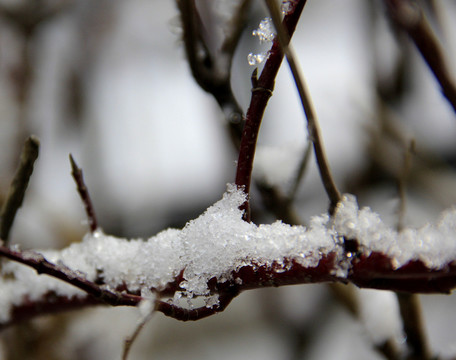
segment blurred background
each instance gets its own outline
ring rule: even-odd
[[[181,227],[221,197],[227,183],[234,182],[237,154],[227,130],[227,117],[212,96],[201,89],[193,79],[185,54],[178,8],[173,0],[0,0],[0,202],[3,201],[17,165],[23,141],[32,133],[41,140],[40,155],[23,205],[14,224],[11,241],[25,248],[61,248],[81,239],[87,228],[84,212],[71,176],[68,156],[71,152],[83,170],[99,221],[105,232],[122,237],[148,237],[167,227]],[[293,40],[318,115],[329,161],[340,190],[357,194],[361,206],[371,206],[392,226],[397,226],[399,205],[398,182],[406,178],[406,203],[403,222],[407,226],[419,226],[437,219],[440,212],[456,203],[456,118],[427,67],[408,38],[389,23],[381,0],[308,1]],[[393,337],[399,346],[405,346],[395,298],[391,293],[312,285],[253,291],[240,295],[224,313],[195,323],[181,323],[157,313],[132,348],[131,359],[301,359],[384,359],[374,347],[388,337]],[[1,359],[120,359],[124,339],[132,333],[140,316],[138,310],[97,308],[38,319],[2,333]],[[289,192],[307,145],[306,124],[290,71],[283,65],[262,126],[254,171],[258,183]],[[422,296],[423,316],[431,350],[442,358],[456,356],[455,296]],[[262,1],[252,1],[248,11],[246,25],[233,58],[230,77],[236,100],[245,112],[250,99],[250,75],[254,68],[247,63],[247,55],[268,49],[251,35],[267,12]],[[456,58],[456,3],[450,0],[420,1],[450,63]],[[305,223],[312,216],[327,211],[328,202],[312,157],[293,201],[297,216]],[[196,1],[212,39],[220,39],[238,1],[230,0]],[[272,222],[275,218],[256,189],[251,198],[256,222]],[[405,167],[407,153],[412,160]]]

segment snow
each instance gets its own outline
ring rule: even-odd
[[[137,239],[128,240],[107,235],[100,230],[86,235],[82,241],[59,251],[41,251],[42,255],[49,261],[76,271],[93,282],[100,275],[108,288],[114,288],[124,283],[130,291],[139,291],[148,298],[152,297],[149,289],[161,290],[183,270],[183,280],[175,298],[206,297],[206,306],[213,306],[219,299],[210,292],[207,284],[209,279],[216,277],[220,283],[232,279],[232,272],[254,260],[257,265],[284,264],[276,271],[286,271],[284,259],[291,259],[305,267],[315,267],[323,256],[330,253],[336,254],[340,265],[333,273],[342,278],[347,275],[347,257],[343,249],[343,238],[357,239],[363,252],[367,254],[373,251],[379,251],[394,259],[394,265],[398,267],[413,259],[421,259],[429,268],[438,269],[456,258],[456,243],[452,239],[456,230],[456,210],[447,210],[436,225],[428,225],[418,230],[407,229],[399,233],[383,224],[379,216],[368,208],[359,209],[355,197],[345,194],[332,219],[326,213],[312,218],[309,227],[287,225],[279,221],[272,224],[255,225],[242,220],[242,211],[238,208],[245,200],[245,194],[234,185],[229,185],[222,199],[210,207],[198,218],[189,222],[182,230],[172,229],[165,230],[147,240]],[[5,262],[1,272],[15,275],[0,279],[0,321],[7,321],[11,306],[20,303],[26,294],[32,302],[50,290],[65,296],[79,296],[84,294],[74,287],[46,276],[37,276],[35,271],[14,262]]]
[[[438,269],[456,259],[456,243],[454,239],[456,231],[456,209],[448,209],[442,213],[436,224],[428,224],[419,229],[406,228],[399,233],[382,222],[380,216],[367,207],[359,209],[355,197],[351,195],[343,195],[343,201],[338,204],[337,212],[333,222],[338,235],[351,239],[357,239],[364,253],[368,254],[373,251],[384,253],[393,258],[393,266],[397,269],[411,260],[421,260],[428,268]]]
[[[269,44],[274,40],[275,34],[274,26],[271,18],[266,16],[260,23],[258,29],[254,30],[252,33],[253,36],[257,36],[259,38],[260,44],[264,43]],[[249,65],[253,66],[258,65],[264,62],[268,58],[269,54],[269,50],[256,54],[252,53],[248,54],[247,58]]]

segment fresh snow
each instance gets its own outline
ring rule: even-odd
[[[265,265],[273,263],[284,264],[284,257],[307,267],[315,267],[323,255],[334,252],[343,264],[346,257],[343,250],[343,238],[358,239],[360,250],[367,254],[373,251],[381,252],[394,259],[394,266],[399,267],[411,260],[421,259],[429,268],[438,269],[456,258],[456,242],[453,237],[456,232],[456,210],[446,210],[437,224],[426,226],[418,230],[407,229],[399,233],[384,224],[378,215],[367,208],[359,209],[355,197],[345,194],[332,219],[326,214],[312,218],[309,227],[288,225],[279,221],[268,225],[257,225],[243,221],[240,206],[245,200],[245,194],[233,185],[229,185],[222,199],[210,207],[198,218],[189,222],[182,230],[172,229],[165,230],[147,240],[137,239],[130,240],[106,235],[101,230],[86,235],[82,241],[59,251],[44,251],[40,252],[48,261],[69,267],[93,282],[100,275],[108,287],[115,288],[123,283],[132,291],[139,291],[145,295],[149,289],[161,290],[183,270],[183,280],[175,298],[201,296],[207,297],[209,307],[219,301],[209,291],[207,284],[209,279],[215,277],[221,282],[230,279],[232,272],[254,260],[256,264]],[[0,321],[7,321],[11,306],[21,304],[25,295],[32,301],[51,291],[66,296],[83,296],[83,292],[72,286],[45,275],[37,275],[33,269],[11,261],[5,261],[1,272],[15,276],[4,276],[0,281]],[[346,267],[342,266],[333,273],[341,277],[346,276]]]

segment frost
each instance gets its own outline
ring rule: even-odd
[[[279,221],[269,225],[256,225],[242,220],[242,211],[238,208],[245,200],[245,193],[230,184],[224,196],[196,219],[188,222],[182,230],[172,229],[165,230],[147,240],[118,238],[104,234],[100,231],[86,235],[82,241],[59,251],[42,251],[35,259],[42,257],[55,264],[60,264],[66,270],[72,268],[74,275],[86,277],[89,281],[103,280],[107,288],[114,289],[123,284],[131,291],[138,291],[146,298],[154,298],[150,293],[162,290],[183,271],[183,279],[171,302],[178,303],[185,299],[193,301],[202,297],[206,306],[216,305],[219,298],[208,289],[208,281],[214,277],[219,282],[231,281],[242,285],[242,279],[232,279],[233,272],[253,262],[258,266],[275,264],[277,272],[284,272],[291,260],[305,267],[316,267],[322,257],[330,253],[335,254],[339,265],[333,272],[340,277],[346,276],[351,259],[343,249],[343,237],[359,241],[359,249],[366,254],[376,250],[394,259],[394,266],[399,267],[411,260],[421,259],[429,268],[439,269],[456,258],[456,243],[453,238],[456,231],[456,210],[445,211],[438,223],[418,229],[407,229],[399,233],[388,227],[382,222],[379,216],[368,208],[359,209],[355,197],[345,194],[332,218],[325,214],[312,218],[308,227],[287,225]],[[50,291],[63,296],[84,296],[83,292],[70,285],[45,275],[37,275],[35,271],[18,263],[6,261],[2,267],[3,274],[15,274],[0,279],[0,321],[7,321],[11,307],[20,304],[26,296],[31,301],[37,300]]]
[[[250,66],[253,66],[258,65],[262,63],[267,59],[268,55],[269,54],[265,52],[263,53],[255,54],[253,53],[249,53],[247,57],[248,62]]]
[[[259,28],[253,31],[252,34],[254,36],[258,36],[260,43],[267,42],[271,42],[273,41],[276,34],[275,34],[273,22],[271,18],[267,17],[260,21]]]
[[[267,17],[260,22],[258,29],[254,30],[252,33],[253,36],[258,36],[260,43],[270,43],[275,39],[276,34],[274,30],[274,26],[271,18]],[[265,51],[255,54],[250,52],[247,57],[248,62],[250,66],[258,65],[265,61],[269,55],[269,51]]]

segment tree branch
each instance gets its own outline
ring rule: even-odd
[[[416,3],[409,0],[384,0],[386,6],[390,17],[396,25],[405,31],[413,41],[419,51],[440,85],[443,93],[456,113],[456,85],[446,64],[444,53],[439,42],[422,11]]]
[[[72,175],[76,183],[78,192],[84,205],[88,221],[90,230],[92,233],[96,231],[98,227],[98,223],[96,217],[95,211],[91,200],[90,195],[84,181],[82,170],[78,166],[75,161],[72,155],[70,153],[69,157],[71,165],[72,171]]]
[[[25,192],[28,186],[29,180],[32,174],[34,165],[39,153],[39,142],[38,138],[34,136],[30,136],[25,142],[22,151],[18,168],[9,189],[7,197],[2,207],[0,215],[0,237],[3,241],[8,242],[9,234],[17,212],[21,206],[24,198]]]
[[[246,119],[240,145],[235,182],[238,188],[242,188],[247,195],[247,200],[241,207],[244,211],[244,220],[250,221],[249,197],[250,191],[252,170],[258,136],[264,112],[274,87],[274,83],[284,55],[279,46],[279,42],[275,39],[266,62],[259,78],[256,77],[256,71],[252,76],[252,80],[253,86],[251,100],[246,115]],[[287,30],[291,37],[294,32],[296,26],[307,0],[300,0],[292,4],[293,8],[288,12],[283,21],[283,25]]]
[[[277,31],[278,41],[280,46],[286,57],[294,79],[301,101],[304,112],[307,119],[309,137],[314,145],[314,149],[321,178],[325,189],[330,201],[330,206],[329,213],[333,213],[337,204],[341,200],[341,196],[336,186],[329,167],[320,133],[317,117],[303,76],[298,66],[294,52],[290,44],[290,37],[285,29],[282,25],[280,19],[280,12],[277,3],[273,0],[265,0]]]

